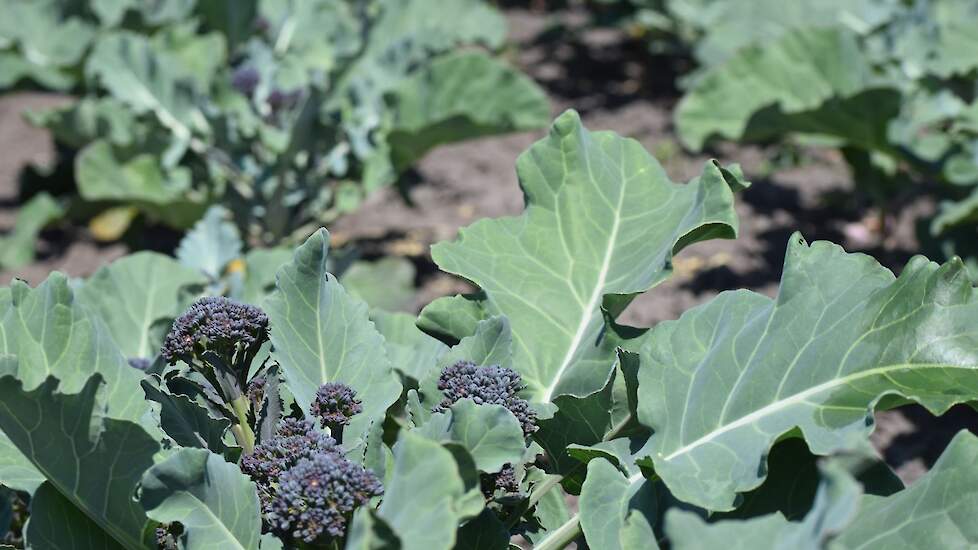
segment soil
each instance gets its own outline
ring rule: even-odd
[[[550,93],[555,115],[568,108],[577,108],[589,129],[609,129],[640,141],[664,166],[675,182],[697,176],[708,158],[740,163],[753,185],[739,196],[740,236],[737,240],[697,243],[675,258],[673,278],[635,300],[622,316],[623,323],[646,327],[671,318],[727,289],[747,288],[772,296],[776,293],[789,234],[798,230],[809,240],[827,239],[844,245],[848,251],[867,251],[896,272],[920,247],[915,235],[916,221],[934,208],[923,196],[904,197],[898,218],[888,220],[885,231],[876,230],[878,215],[867,207],[868,200],[855,191],[844,161],[830,151],[725,145],[704,155],[689,154],[679,145],[670,117],[679,93],[674,82],[682,60],[655,57],[616,30],[587,28],[583,13],[568,11],[545,13],[508,8],[512,46],[508,53],[511,61],[538,81]],[[336,242],[355,242],[369,254],[408,256],[418,268],[416,311],[436,297],[471,290],[468,284],[439,272],[428,256],[429,244],[454,237],[459,228],[480,218],[519,214],[523,201],[513,166],[518,155],[543,134],[544,130],[444,146],[429,154],[407,179],[413,183],[379,192],[354,214],[340,219],[330,229]],[[938,420],[916,406],[877,414],[877,428],[872,440],[901,477],[909,483],[924,473],[957,430],[978,428],[974,411],[961,406]],[[28,166],[50,167],[57,157],[49,136],[21,121],[21,111],[65,101],[57,96],[21,92],[0,99],[0,229],[10,228],[25,190],[21,184]],[[68,226],[43,234],[37,262],[20,269],[0,272],[0,285],[17,276],[36,284],[55,268],[74,276],[85,276],[126,252],[126,246],[98,244],[83,227]]]

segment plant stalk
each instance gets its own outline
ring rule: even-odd
[[[538,544],[534,546],[534,550],[560,550],[567,546],[582,534],[579,513],[573,516],[566,522],[557,529],[553,531],[544,539]]]
[[[242,395],[229,402],[236,416],[238,423],[231,428],[236,440],[243,450],[244,454],[249,454],[254,451],[255,436],[253,431],[248,422],[248,413],[250,406],[247,396]]]

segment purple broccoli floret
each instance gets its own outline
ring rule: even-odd
[[[373,473],[335,453],[320,453],[301,460],[279,476],[277,493],[270,504],[266,519],[274,531],[280,532],[309,543],[325,539],[342,537],[355,509],[369,502],[371,498],[383,494],[383,486]]]
[[[319,388],[310,409],[311,415],[318,418],[322,427],[329,428],[332,435],[341,440],[342,428],[348,425],[353,416],[362,412],[362,403],[357,397],[356,391],[343,383],[326,383]]]
[[[519,421],[526,437],[536,431],[537,414],[525,399],[518,396],[519,392],[525,389],[520,374],[509,368],[496,365],[478,366],[468,361],[460,361],[442,370],[437,383],[437,388],[443,392],[444,398],[432,411],[437,412],[444,411],[459,400],[467,398],[471,399],[477,404],[492,404],[501,405],[509,410]]]
[[[215,352],[230,364],[236,364],[241,356],[253,356],[268,338],[268,317],[262,310],[254,306],[238,303],[223,297],[204,297],[192,304],[186,312],[175,320],[164,341],[161,352],[165,360],[170,364],[175,364],[179,360],[190,361],[205,351]]]

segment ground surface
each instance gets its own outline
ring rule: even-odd
[[[729,288],[747,288],[773,296],[776,292],[788,236],[797,229],[809,240],[829,239],[850,249],[867,251],[896,272],[918,247],[913,230],[916,217],[932,208],[926,201],[911,198],[884,234],[872,231],[874,217],[860,197],[851,193],[852,181],[840,157],[823,151],[800,151],[800,162],[784,162],[768,148],[727,146],[710,153],[724,163],[739,162],[754,185],[738,197],[741,237],[734,241],[715,241],[693,245],[676,259],[673,279],[635,300],[622,317],[624,322],[644,327],[671,318]],[[648,57],[640,47],[611,30],[583,30],[583,17],[574,13],[543,15],[529,11],[509,10],[513,45],[509,58],[549,90],[556,113],[576,107],[590,129],[609,129],[638,140],[661,161],[675,182],[696,176],[710,155],[690,155],[681,150],[672,127],[670,113],[678,95],[674,87],[675,67]],[[331,226],[335,240],[363,243],[377,253],[409,256],[418,267],[418,291],[413,308],[418,309],[435,297],[466,290],[467,284],[439,273],[426,254],[430,243],[452,238],[460,227],[482,217],[518,214],[523,206],[514,168],[515,158],[544,132],[540,131],[441,147],[422,161],[415,175],[419,183],[408,188],[409,205],[391,188],[371,197],[362,209]],[[23,176],[30,165],[50,166],[56,154],[48,136],[22,122],[21,111],[56,104],[61,98],[36,94],[16,94],[0,98],[0,231],[10,228],[16,215]],[[957,429],[976,426],[974,412],[958,408],[937,421],[917,407],[877,414],[878,428],[873,440],[904,479],[910,481],[923,473]],[[86,275],[127,251],[121,244],[97,244],[82,227],[65,227],[44,234],[36,263],[14,271],[0,272],[0,284],[16,276],[35,284],[56,268],[76,277]]]

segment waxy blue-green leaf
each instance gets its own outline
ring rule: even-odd
[[[32,262],[35,257],[36,240],[40,232],[49,224],[60,219],[65,213],[65,209],[48,192],[40,192],[20,207],[15,226],[9,234],[0,238],[0,268],[11,269],[22,267]]]
[[[67,498],[51,483],[44,483],[34,492],[30,501],[30,520],[26,526],[24,537],[31,547],[41,550],[59,550],[65,548],[96,548],[110,550],[122,550],[127,547],[114,539],[96,522],[82,512],[72,501]]]
[[[586,396],[603,388],[616,361],[614,347],[602,344],[606,325],[600,309],[606,296],[640,294],[668,277],[672,255],[688,244],[711,237],[734,237],[738,223],[732,207],[733,190],[743,185],[737,174],[708,162],[702,175],[687,185],[672,184],[659,164],[635,141],[607,132],[591,132],[584,128],[578,115],[570,110],[556,120],[549,135],[519,157],[517,170],[527,203],[522,216],[480,221],[462,230],[457,241],[433,246],[431,255],[442,269],[477,283],[485,294],[484,306],[489,315],[505,315],[513,328],[513,366],[522,373],[531,399],[546,403],[561,395]]]
[[[433,415],[429,421],[416,431],[431,439],[440,442],[453,442],[463,447],[471,456],[477,468],[482,472],[491,473],[499,472],[504,465],[518,463],[526,452],[526,443],[521,425],[512,412],[500,405],[478,405],[470,399],[462,399],[451,406],[448,411]]]
[[[408,431],[403,431],[395,445],[393,469],[385,483],[385,493],[377,515],[385,520],[401,541],[403,550],[447,550],[453,547],[458,523],[462,520],[462,504],[466,490],[459,468],[452,454],[440,444]]]
[[[779,39],[746,48],[725,63],[718,65],[705,73],[677,106],[675,118],[680,137],[687,146],[699,151],[710,137],[755,140],[792,132],[830,135],[864,146],[877,146],[887,151],[886,122],[898,112],[898,95],[884,82],[874,77],[869,58],[860,50],[855,33],[844,29],[813,27],[788,33]]]
[[[229,262],[241,256],[243,245],[238,229],[231,220],[231,212],[221,205],[210,206],[205,214],[183,238],[176,251],[176,256],[182,265],[198,270],[212,280],[218,280],[224,272]]]
[[[263,303],[271,324],[271,340],[274,347],[273,358],[280,363],[286,384],[300,407],[307,412],[319,386],[327,382],[341,382],[353,388],[362,402],[363,412],[355,416],[345,431],[351,434],[365,434],[369,423],[383,419],[386,410],[401,394],[401,386],[387,356],[384,340],[369,318],[367,305],[350,295],[326,269],[330,235],[325,229],[320,229],[295,251],[293,261],[280,269],[277,276],[277,290]]]
[[[377,329],[384,337],[388,357],[393,367],[403,375],[419,381],[423,380],[438,363],[439,359],[449,349],[443,343],[416,328],[414,316],[403,313],[391,313],[375,309],[370,316]]]
[[[160,427],[171,439],[181,447],[202,448],[217,453],[223,453],[229,449],[224,440],[231,423],[227,418],[214,418],[209,411],[187,395],[170,393],[159,388],[147,378],[142,384],[147,399],[160,404],[159,416]]]
[[[705,550],[722,547],[732,550],[752,550],[758,548],[777,550],[820,550],[826,547],[826,543],[853,521],[859,508],[862,490],[858,482],[838,464],[829,463],[822,468],[823,477],[810,512],[798,522],[789,521],[779,513],[743,520],[725,520],[709,525],[695,513],[674,508],[666,514],[666,532],[674,550]],[[890,544],[879,548],[893,548]]]
[[[138,252],[115,261],[99,270],[83,284],[77,295],[79,301],[98,315],[107,328],[118,348],[126,358],[153,359],[159,352],[163,334],[156,324],[178,316],[187,304],[180,294],[185,288],[204,285],[207,281],[202,275],[164,255],[151,252]]]
[[[737,505],[738,495],[763,483],[767,453],[780,436],[799,427],[812,452],[819,455],[865,447],[873,425],[872,411],[885,395],[895,395],[921,404],[937,415],[956,403],[970,401],[978,394],[978,335],[974,329],[978,313],[978,300],[959,259],[940,266],[918,256],[909,262],[898,279],[869,256],[845,253],[840,247],[822,241],[809,245],[797,234],[789,242],[780,289],[776,299],[746,291],[725,292],[707,304],[688,311],[679,320],[658,324],[641,345],[642,367],[639,371],[639,419],[654,431],[642,455],[652,458],[656,472],[678,499],[711,510],[730,510]]]
[[[593,548],[613,550],[626,550],[630,548],[629,541],[645,539],[645,548],[658,548],[652,528],[658,513],[655,489],[637,469],[628,476],[605,459],[594,459],[587,464],[587,476],[582,487],[579,503],[581,526],[588,544]]]
[[[148,38],[128,31],[122,31],[106,35],[98,40],[86,63],[85,74],[98,80],[105,89],[117,99],[125,103],[137,113],[152,113],[173,135],[177,142],[188,143],[196,129],[206,129],[207,124],[195,101],[191,80],[181,73],[181,65],[163,55],[153,47]]]
[[[974,510],[978,508],[978,471],[974,468],[978,460],[978,438],[967,431],[961,431],[955,437],[929,472],[905,490],[886,497],[865,495],[860,502],[858,511],[848,527],[828,547],[832,550],[851,550],[877,548],[900,550],[914,550],[922,548],[972,548],[978,546],[978,524],[974,520]]]
[[[132,550],[145,550],[147,542],[146,517],[141,506],[132,499],[143,472],[153,464],[153,457],[161,447],[141,426],[130,421],[107,418],[100,394],[108,393],[100,374],[94,374],[73,394],[58,393],[58,381],[51,376],[33,390],[26,389],[22,381],[10,375],[0,377],[0,427],[9,439],[60,494],[102,530],[95,539],[111,539],[116,547]],[[57,518],[34,517],[34,513],[52,512],[61,515],[57,507],[32,509],[31,522],[38,521],[42,525],[58,524]],[[36,548],[62,548],[66,546],[47,539],[29,542]]]
[[[76,298],[65,275],[54,271],[43,284],[33,289],[21,281],[15,281],[11,288],[12,306],[6,311],[0,331],[0,351],[17,356],[16,375],[27,391],[32,390],[53,376],[59,380],[59,392],[76,393],[88,385],[92,374],[98,374],[106,385],[99,395],[100,415],[140,423],[148,409],[140,385],[142,373],[130,367],[107,325]]]
[[[481,52],[467,51],[438,58],[426,67],[414,73],[390,94],[389,101],[394,112],[394,122],[387,139],[396,171],[403,171],[436,145],[489,135],[540,128],[546,126],[550,118],[550,107],[545,93],[528,77]]]
[[[191,550],[221,549],[250,550],[258,548],[261,528],[257,490],[253,482],[233,464],[227,462],[220,456],[203,449],[181,449],[147,471],[142,477],[141,502],[149,517],[162,523],[179,522],[184,528],[182,547]]]

